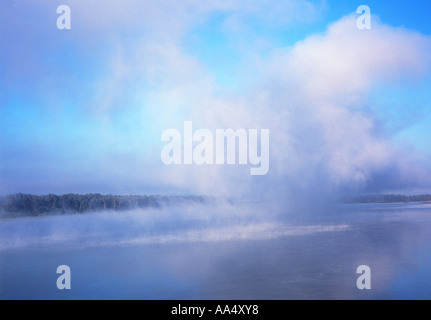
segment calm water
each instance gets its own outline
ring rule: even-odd
[[[405,205],[356,205],[335,207],[330,211],[312,219],[279,219],[265,215],[257,208],[211,208],[199,207],[153,211],[143,211],[116,213],[96,213],[72,216],[58,216],[0,221],[0,299],[431,299],[431,204],[409,204]],[[371,269],[372,290],[357,290],[356,267],[367,264]],[[71,290],[58,290],[56,286],[57,275],[56,270],[59,265],[68,265],[71,269]]]

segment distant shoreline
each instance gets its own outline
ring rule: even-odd
[[[203,196],[170,196],[148,195],[131,195],[127,196],[113,195],[92,194],[36,195],[18,193],[6,196],[0,196],[0,218],[25,217],[66,214],[80,214],[97,211],[123,211],[137,209],[159,208],[167,206],[176,206],[190,204],[208,203],[215,200],[214,198]]]
[[[23,217],[35,217],[51,215],[82,214],[89,212],[114,211],[123,211],[137,209],[155,209],[170,206],[176,206],[196,204],[204,204],[215,203],[216,197],[189,195],[185,196],[135,195],[103,195],[98,193],[94,194],[71,194],[57,195],[53,194],[43,195],[36,195],[19,193],[5,196],[0,196],[0,218],[5,219]],[[386,204],[431,203],[431,194],[417,195],[407,195],[382,194],[378,195],[363,195],[346,197],[342,199],[341,204]],[[224,200],[228,203],[235,203],[228,200]]]
[[[383,204],[381,205],[389,204],[387,205],[392,204],[394,205],[399,204],[431,204],[431,201],[408,201],[404,202],[344,202],[341,204],[346,205],[353,204],[351,205],[358,204],[356,205],[365,204],[363,205],[372,204]]]
[[[343,199],[342,203],[347,204],[390,204],[421,203],[431,203],[431,194],[413,195],[388,194],[387,194],[379,194],[375,195],[365,195],[346,197]]]

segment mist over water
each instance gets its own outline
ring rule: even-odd
[[[332,211],[321,215],[322,219],[299,218],[265,210],[263,204],[244,203],[240,204],[199,205],[119,212],[96,212],[80,215],[68,215],[0,220],[0,299],[28,299],[315,299],[429,298],[430,273],[431,259],[428,248],[431,240],[428,230],[431,225],[430,206],[425,204],[395,205],[352,205],[334,206]],[[359,291],[356,286],[356,268],[362,264],[369,265],[372,271],[372,291]],[[72,273],[72,290],[58,290],[56,286],[56,267],[64,264],[70,266]]]
[[[4,219],[0,225],[0,250],[16,249],[30,247],[60,246],[77,247],[83,246],[88,247],[115,246],[139,244],[200,242],[213,242],[237,240],[271,239],[288,235],[297,235],[348,229],[349,225],[313,225],[297,226],[298,219],[294,220],[276,211],[266,211],[260,202],[243,202],[235,204],[224,203],[207,205],[202,204],[166,207],[158,209],[137,209],[126,211],[103,211],[80,214],[55,215],[16,219]]]

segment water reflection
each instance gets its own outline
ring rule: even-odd
[[[431,227],[430,208],[426,205],[404,206],[363,205],[338,207],[321,221],[296,221],[294,226],[287,221],[259,220],[256,213],[231,212],[221,220],[215,207],[213,216],[202,218],[203,208],[185,213],[162,212],[155,218],[148,214],[134,213],[118,216],[103,213],[90,215],[2,221],[0,225],[0,298],[37,299],[342,299],[431,298],[431,259],[428,248],[431,243]],[[59,291],[56,287],[56,267],[63,263],[72,268],[72,291]],[[372,290],[359,291],[356,287],[356,267],[364,264],[370,266],[372,273]]]

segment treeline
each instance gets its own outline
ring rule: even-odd
[[[382,194],[380,195],[364,195],[346,198],[344,200],[345,203],[395,203],[416,202],[424,202],[431,201],[431,194],[417,195],[410,195]]]
[[[159,208],[163,206],[206,202],[210,198],[199,196],[158,196],[152,195],[148,196],[144,195],[123,196],[115,195],[87,194],[83,195],[79,194],[74,194],[56,195],[52,194],[40,196],[20,193],[6,196],[0,196],[0,211],[3,215],[12,216],[35,216],[53,213],[57,214],[74,213],[83,213],[92,211],[113,210],[126,210],[140,208]]]

